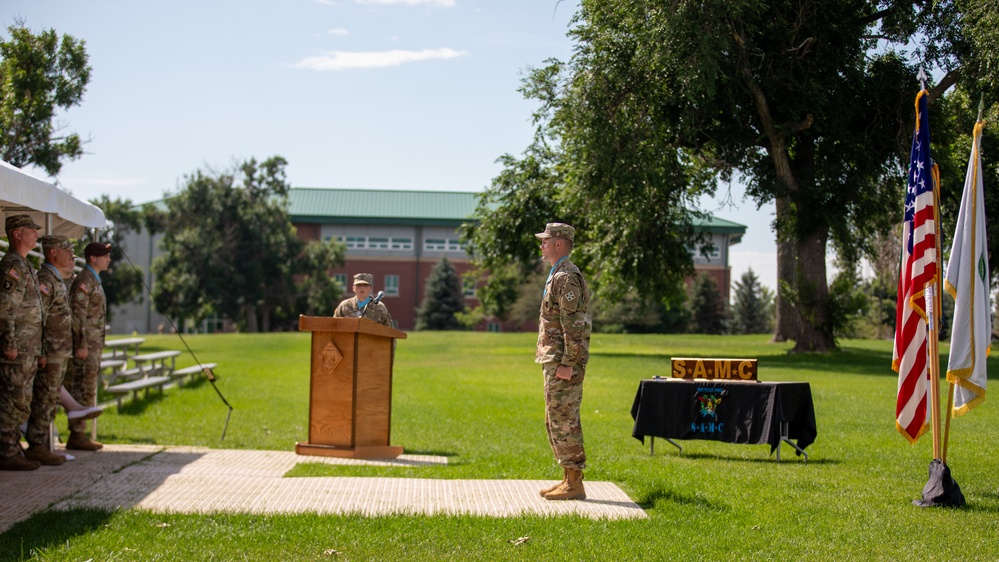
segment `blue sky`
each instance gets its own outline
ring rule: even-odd
[[[501,171],[496,159],[504,153],[519,155],[531,141],[533,103],[517,92],[524,72],[549,58],[568,59],[573,47],[565,32],[579,3],[574,0],[181,0],[169,2],[138,2],[127,0],[3,0],[4,29],[18,18],[34,31],[51,28],[84,40],[94,72],[82,104],[59,116],[66,129],[90,138],[83,158],[65,165],[57,181],[76,196],[87,200],[106,194],[139,203],[156,200],[178,189],[185,175],[204,168],[225,169],[238,160],[279,155],[288,160],[287,175],[292,186],[455,191],[481,191]],[[759,211],[733,185],[734,207],[705,202],[714,215],[748,226],[743,243],[733,247],[731,263],[735,280],[750,266],[769,287],[775,287],[776,263],[771,230],[772,206]]]

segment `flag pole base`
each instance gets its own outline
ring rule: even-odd
[[[929,465],[929,479],[922,492],[922,500],[913,500],[912,504],[921,507],[963,507],[967,504],[959,485],[952,477],[949,467],[939,459],[934,459]]]

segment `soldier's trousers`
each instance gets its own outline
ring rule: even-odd
[[[39,368],[34,380],[27,432],[25,436],[30,445],[47,446],[50,434],[49,427],[54,418],[59,402],[60,390],[63,384],[68,359],[57,359],[49,358],[46,367]]]
[[[33,357],[28,361],[14,363],[0,363],[0,457],[9,458],[19,454],[21,430],[19,426],[27,421],[30,413],[30,405],[32,397],[32,386],[37,368],[37,357]]]
[[[71,362],[70,367],[72,371],[72,382],[67,388],[74,399],[85,407],[92,407],[96,405],[97,384],[101,358],[101,350],[95,351],[91,349],[87,359],[81,360],[74,357]],[[69,431],[82,433],[87,431],[87,420],[74,420],[69,423]],[[67,384],[69,378],[67,375]]]
[[[555,375],[558,363],[545,363],[543,367],[546,414],[546,427],[551,447],[558,462],[563,468],[584,469],[586,459],[580,417],[580,413],[585,367],[573,367],[573,377],[569,380],[558,379]]]

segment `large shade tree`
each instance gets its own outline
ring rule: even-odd
[[[57,120],[57,114],[80,103],[90,78],[90,68],[84,42],[69,35],[60,36],[52,29],[35,34],[20,20],[7,27],[8,38],[0,35],[0,159],[18,167],[37,165],[51,175],[57,175],[65,159],[75,159],[83,155],[83,142],[78,134],[65,132],[66,125]]]
[[[253,158],[225,172],[197,171],[186,178],[186,184],[180,193],[166,200],[168,217],[164,221],[163,253],[153,264],[157,279],[153,292],[157,309],[164,314],[183,319],[200,319],[213,312],[233,320],[243,329],[251,332],[271,330],[278,320],[291,318],[298,313],[329,314],[341,289],[335,286],[327,271],[343,262],[343,246],[333,241],[312,241],[310,249],[297,237],[287,212],[288,186],[284,171],[287,162],[279,156],[258,163]]]
[[[661,2],[637,0],[582,0],[571,34],[577,45],[570,61],[553,60],[525,77],[523,93],[539,102],[537,137],[521,159],[505,157],[505,169],[482,198],[480,227],[469,235],[474,250],[487,265],[530,255],[530,233],[548,220],[563,219],[581,228],[577,250],[585,267],[601,270],[605,285],[633,285],[646,295],[661,297],[679,289],[678,281],[693,271],[689,247],[697,247],[695,202],[701,194],[714,192],[719,182],[739,178],[757,203],[775,203],[779,286],[776,337],[795,340],[795,351],[825,351],[835,347],[825,261],[830,242],[843,251],[862,249],[865,238],[899,220],[918,66],[946,71],[933,96],[963,79],[959,67],[977,61],[959,3],[844,0],[808,1],[709,0],[700,2]]]

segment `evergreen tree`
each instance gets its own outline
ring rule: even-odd
[[[692,317],[690,327],[691,333],[716,334],[722,334],[725,329],[725,304],[713,278],[707,274],[702,274],[696,278],[693,287],[693,294],[691,300],[691,309]]]
[[[464,310],[464,299],[461,281],[456,271],[445,257],[440,262],[434,266],[427,284],[424,299],[417,312],[416,330],[457,330],[463,328],[455,314]]]
[[[771,330],[772,298],[768,298],[768,292],[759,282],[758,278],[751,268],[735,283],[735,289],[731,315],[730,333],[739,334],[749,334],[766,333]]]

